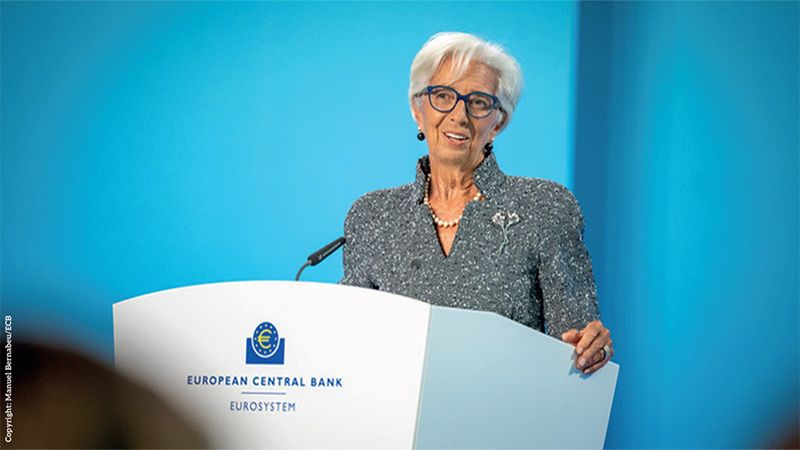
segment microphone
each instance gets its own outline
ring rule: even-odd
[[[296,276],[295,281],[299,281],[301,274],[306,267],[317,265],[343,245],[344,245],[346,241],[345,237],[340,237],[310,255],[307,259],[306,263],[301,267]]]

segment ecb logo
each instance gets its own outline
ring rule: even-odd
[[[247,338],[246,343],[246,364],[284,364],[284,339],[279,337],[277,329],[271,322],[264,322],[256,327],[251,338]]]

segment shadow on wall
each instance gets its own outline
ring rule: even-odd
[[[120,375],[110,368],[72,350],[47,346],[36,343],[15,341],[13,345],[12,374],[13,399],[12,438],[9,448],[208,448],[206,440],[197,429],[149,390]]]

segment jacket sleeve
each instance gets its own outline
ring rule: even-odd
[[[576,199],[565,187],[559,185],[553,197],[553,213],[548,216],[547,234],[540,246],[538,280],[541,289],[546,333],[551,336],[560,339],[563,332],[573,328],[581,330],[590,322],[600,318],[597,294],[590,256],[583,240],[584,221],[580,207]]]
[[[343,251],[343,270],[344,274],[339,284],[377,289],[376,285],[370,281],[368,269],[371,257],[369,251],[368,237],[364,228],[365,220],[366,201],[365,197],[360,197],[352,206],[345,219],[344,225],[345,243]]]

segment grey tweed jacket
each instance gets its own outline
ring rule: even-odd
[[[474,172],[474,182],[486,198],[482,201],[471,202],[466,206],[449,255],[445,255],[439,242],[429,209],[423,202],[426,177],[429,172],[429,160],[426,155],[417,162],[416,182],[394,188],[369,192],[356,200],[345,219],[344,277],[339,283],[385,291],[410,297],[436,305],[494,312],[560,339],[562,333],[571,328],[581,329],[589,322],[599,318],[599,309],[590,258],[582,239],[584,223],[581,210],[574,196],[563,186],[552,181],[504,175],[493,153],[489,153]]]

